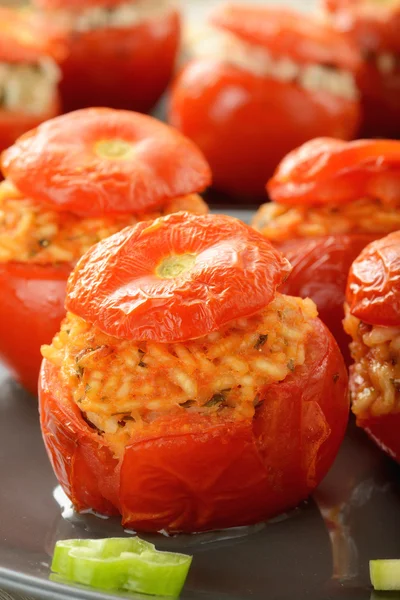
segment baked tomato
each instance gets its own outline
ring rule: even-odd
[[[29,13],[24,13],[4,7],[0,7],[0,60],[3,70],[1,89],[2,99],[0,109],[0,152],[12,144],[20,135],[44,121],[57,115],[60,110],[60,105],[57,87],[59,76],[56,64],[64,56],[65,48],[59,39],[48,33],[41,22],[33,19]]]
[[[205,215],[201,217],[181,212],[150,222],[143,222],[103,241],[102,245],[94,247],[84,255],[71,275],[67,289],[66,309],[98,327],[104,332],[115,337],[138,340],[155,340],[159,342],[177,342],[200,337],[217,330],[231,320],[251,315],[272,301],[276,288],[288,276],[290,269],[289,262],[256,232],[240,221],[226,216]]]
[[[64,28],[68,54],[62,65],[62,79],[60,87],[64,110],[68,111],[91,106],[104,106],[148,112],[155,104],[165,90],[174,70],[180,39],[180,15],[170,2],[155,3],[144,0],[128,3],[121,0],[117,2],[89,1],[80,2],[36,0],[35,4],[40,6],[50,20],[60,21]]]
[[[312,238],[299,238],[275,244],[291,263],[293,269],[288,279],[280,289],[282,293],[298,296],[305,298],[309,297],[317,304],[319,316],[334,336],[341,350],[347,365],[351,362],[349,350],[350,337],[344,331],[342,323],[344,316],[345,291],[349,269],[352,263],[364,247],[376,238],[376,235],[366,234],[359,234],[347,235],[334,235]]]
[[[400,193],[400,142],[393,140],[357,140],[350,142],[329,138],[320,138],[312,140],[288,154],[280,164],[267,186],[267,190],[272,200],[281,204],[296,205],[294,204],[324,205],[328,203],[339,205],[352,202],[363,197],[378,198],[385,204],[396,203]]]
[[[352,263],[367,244],[400,227],[399,201],[400,193],[400,142],[389,140],[360,140],[349,142],[328,138],[320,138],[308,142],[285,157],[266,186],[273,202],[261,207],[254,219],[253,225],[275,244],[291,262],[293,270],[283,288],[284,293],[312,298],[318,307],[319,315],[334,335],[347,361],[350,359],[348,348],[349,339],[343,330],[342,323],[344,315],[343,308],[348,271]]]
[[[21,193],[56,210],[67,211],[87,216],[109,213],[127,213],[140,214],[163,205],[170,199],[204,190],[211,180],[210,169],[202,154],[192,142],[177,132],[153,118],[128,111],[118,111],[106,108],[92,108],[73,112],[51,120],[24,135],[2,155],[2,169],[4,174],[18,189]]]
[[[138,221],[182,210],[201,214],[207,211],[207,205],[195,193],[210,184],[210,170],[201,152],[188,140],[164,124],[142,114],[108,109],[85,109],[52,120],[25,135],[2,155],[3,169],[8,179],[0,189],[0,211],[5,217],[0,222],[0,270],[2,283],[0,356],[30,391],[35,391],[40,363],[40,345],[51,341],[65,313],[64,302],[66,280],[74,264],[87,249],[101,239]]]
[[[357,422],[380,447],[400,463],[400,440],[398,435],[400,418],[400,232],[395,232],[368,245],[354,262],[350,270],[347,289],[347,315],[344,323],[346,329],[353,339],[351,349],[354,362],[350,370],[351,376],[352,408],[357,418]]]
[[[42,344],[49,343],[59,327],[61,321],[65,314],[64,304],[66,284],[72,265],[45,266],[17,263],[0,263],[0,358],[28,391],[37,396],[38,376],[41,360],[40,348]]]
[[[268,8],[230,7],[216,13],[211,23],[219,30],[220,49],[215,55],[192,61],[178,77],[173,87],[169,109],[169,121],[198,144],[205,154],[212,168],[215,187],[232,195],[247,197],[262,197],[265,182],[284,155],[307,140],[322,135],[350,139],[356,134],[359,122],[359,103],[352,73],[357,70],[358,61],[357,54],[338,34],[310,17],[284,10]]]
[[[391,2],[371,2],[367,0],[325,0],[327,9],[331,16],[331,20],[336,29],[346,35],[358,44],[365,63],[358,80],[360,90],[362,95],[363,113],[364,118],[363,133],[368,136],[379,136],[396,137],[400,136],[400,69],[399,64],[400,42],[398,33],[400,29],[400,10],[398,4]]]
[[[123,525],[142,531],[190,532],[251,524],[294,506],[311,492],[329,469],[345,432],[348,415],[347,372],[333,336],[315,315],[311,302],[280,295],[275,291],[290,270],[287,261],[261,236],[242,223],[228,217],[204,216],[196,218],[181,213],[124,231],[98,244],[80,261],[69,280],[67,298],[69,314],[53,345],[44,349],[39,391],[42,433],[47,450],[59,482],[78,510],[92,509],[105,514],[121,514]],[[218,381],[220,391],[210,399],[203,391]],[[300,337],[304,343],[290,360],[284,355],[294,349]],[[267,328],[268,334],[251,330],[256,322]]]

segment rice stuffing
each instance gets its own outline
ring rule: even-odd
[[[74,263],[94,244],[128,226],[135,225],[138,221],[151,220],[163,215],[184,210],[197,214],[206,214],[208,209],[201,197],[196,194],[181,197],[171,200],[160,210],[139,215],[126,214],[83,218],[68,212],[56,211],[22,196],[9,182],[2,182],[0,186],[0,263],[12,261],[39,264],[49,264],[65,262]]]
[[[120,455],[135,429],[146,425],[165,415],[179,415],[185,411],[206,414],[219,419],[248,419],[254,415],[263,387],[283,380],[300,365],[304,364],[308,339],[312,329],[312,319],[318,315],[313,301],[278,294],[269,306],[251,317],[237,320],[206,336],[183,343],[168,344],[122,340],[107,335],[75,315],[69,313],[51,345],[42,347],[43,356],[59,368],[62,386],[67,388],[85,418],[109,443],[116,455]]]
[[[348,307],[346,307],[346,316],[344,322],[344,328],[353,340],[350,347],[354,364],[351,368],[352,372],[351,384],[352,410],[358,416],[364,418],[381,416],[400,412],[400,327],[392,327],[376,326],[365,323],[349,313]]]

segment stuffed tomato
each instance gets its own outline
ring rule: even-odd
[[[400,25],[400,3],[396,0],[388,2],[381,2],[377,0],[325,0],[332,22],[336,29],[346,35],[359,46],[364,62],[364,67],[360,72],[358,82],[361,94],[364,118],[363,131],[365,135],[375,136],[400,137],[400,41],[399,37]]]
[[[288,155],[282,162],[267,186],[272,202],[261,207],[253,220],[253,226],[262,233],[287,256],[294,269],[283,288],[285,293],[311,298],[316,302],[320,316],[335,336],[346,359],[350,360],[348,348],[349,340],[342,327],[344,312],[343,308],[348,271],[353,261],[368,243],[400,228],[400,142],[389,140],[363,140],[348,142],[325,138],[310,141]]]
[[[139,221],[182,210],[200,214],[207,212],[207,207],[197,192],[204,189],[210,182],[210,170],[201,152],[188,140],[167,126],[149,117],[137,113],[107,109],[84,109],[49,121],[23,136],[2,155],[2,169],[7,178],[0,186],[0,357],[23,384],[33,393],[37,393],[37,381],[41,359],[40,345],[51,341],[65,315],[64,302],[66,281],[73,266],[89,247],[108,236]]]
[[[165,90],[174,70],[180,39],[180,17],[173,0],[86,0],[82,2],[66,0],[36,0],[35,4],[42,15],[53,23],[58,23],[64,35],[68,53],[62,64],[62,80],[60,86],[64,110],[68,111],[91,106],[104,106],[148,112],[155,104]]]
[[[354,262],[350,270],[346,298],[346,317],[344,323],[345,329],[352,338],[351,351],[354,362],[350,369],[352,409],[356,416],[358,425],[363,428],[381,447],[400,463],[400,440],[399,436],[400,416],[400,232],[395,232],[368,245]]]
[[[41,423],[45,445],[58,480],[78,511],[90,508],[103,514],[121,514],[123,525],[139,531],[199,531],[254,523],[296,505],[309,494],[329,469],[343,437],[348,417],[347,372],[334,339],[317,317],[313,301],[281,295],[276,289],[289,274],[290,264],[270,243],[244,223],[226,216],[195,216],[182,212],[128,228],[101,242],[86,253],[70,276],[66,299],[67,317],[51,345],[42,347],[43,359],[39,388]]]
[[[45,120],[57,115],[59,111],[59,98],[57,86],[60,76],[60,72],[56,62],[64,56],[64,49],[58,40],[49,36],[41,24],[32,19],[28,14],[24,14],[8,8],[0,7],[0,95],[1,99],[0,114],[0,152],[8,147],[21,135]]]
[[[218,10],[211,18],[213,29],[206,44],[201,43],[200,58],[196,58],[183,70],[173,87],[169,113],[170,122],[198,144],[205,154],[212,168],[215,187],[232,195],[247,197],[261,197],[267,180],[284,155],[309,139],[323,135],[346,139],[356,136],[360,117],[358,94],[354,78],[359,66],[359,54],[342,36],[312,17],[285,9],[237,5],[227,5]]]

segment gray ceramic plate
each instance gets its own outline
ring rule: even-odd
[[[333,600],[337,599],[362,600],[384,597],[372,593],[369,585],[368,562],[371,558],[400,557],[400,469],[369,442],[363,433],[351,425],[335,465],[312,499],[291,513],[266,524],[214,533],[167,538],[163,535],[146,537],[161,549],[186,552],[194,555],[193,564],[182,596],[182,600]],[[49,580],[49,566],[55,542],[60,539],[84,537],[100,537],[130,535],[121,528],[117,519],[101,519],[93,515],[75,515],[57,484],[47,459],[40,435],[36,400],[23,391],[8,375],[0,364],[0,587],[44,599],[61,600],[70,598],[104,600],[123,596],[111,596],[87,589],[62,585]],[[249,221],[250,211],[229,210],[230,214]]]
[[[369,600],[371,596],[368,573],[368,559],[375,557],[400,557],[400,469],[368,442],[362,432],[351,426],[335,465],[313,498],[296,510],[271,523],[215,533],[168,538],[161,535],[147,537],[161,548],[194,554],[193,564],[182,596],[183,600],[265,600],[329,600],[340,599]],[[116,597],[81,588],[65,586],[49,581],[49,565],[54,545],[58,539],[81,537],[104,537],[112,535],[127,535],[115,519],[104,520],[92,515],[75,515],[57,485],[43,447],[39,428],[36,401],[22,390],[0,367],[0,587],[44,599],[59,600],[68,598],[105,600]]]

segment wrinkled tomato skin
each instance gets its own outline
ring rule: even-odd
[[[372,325],[395,327],[399,327],[400,299],[400,256],[399,252],[400,238],[400,230],[381,238],[366,247],[355,259],[349,273],[346,292],[346,298],[351,314],[363,321]]]
[[[378,417],[366,419],[357,418],[357,425],[365,430],[369,437],[374,440],[377,445],[385,452],[391,456],[395,460],[400,464],[400,440],[399,436],[400,420],[400,414],[391,414]]]
[[[56,97],[47,112],[42,115],[35,115],[24,113],[15,113],[8,111],[0,110],[0,152],[1,152],[10,146],[24,133],[36,127],[42,122],[57,116],[60,112],[60,102],[58,97]]]
[[[249,524],[268,518],[297,504],[308,495],[324,476],[335,458],[347,424],[349,408],[347,389],[347,374],[341,355],[333,338],[320,320],[316,319],[308,349],[305,366],[299,368],[282,383],[269,386],[261,392],[262,401],[253,420],[237,421],[215,421],[206,416],[186,413],[182,416],[160,419],[137,433],[127,447],[120,461],[114,459],[105,443],[85,421],[68,393],[61,388],[56,367],[45,360],[42,366],[39,390],[42,433],[49,456],[60,483],[78,510],[90,508],[105,514],[121,513],[123,525],[139,531],[200,531]]]
[[[33,395],[37,396],[38,378],[41,361],[40,346],[45,343],[50,343],[53,337],[59,329],[61,320],[65,317],[64,301],[67,279],[71,269],[69,265],[56,267],[48,266],[25,265],[21,263],[0,264],[0,358],[27,390]]]
[[[62,64],[62,79],[60,87],[64,111],[68,112],[80,108],[95,106],[101,106],[147,112],[153,107],[166,88],[173,72],[180,39],[180,17],[175,11],[158,20],[123,29],[103,29],[87,32],[70,32],[68,39],[69,54]]]
[[[304,298],[309,297],[317,304],[319,316],[334,336],[348,366],[351,362],[349,347],[351,339],[345,332],[343,326],[345,294],[348,274],[352,263],[366,245],[377,239],[378,235],[362,234],[352,234],[348,235],[334,235],[317,238],[306,238],[290,240],[275,245],[288,259],[292,265],[293,269],[287,280],[279,290],[283,293]]]
[[[252,197],[263,197],[265,193],[265,183],[272,174],[279,161],[292,149],[315,137],[330,136],[350,140],[356,133],[360,118],[359,103],[338,98],[324,92],[314,93],[308,92],[293,84],[280,82],[274,79],[262,78],[227,64],[204,60],[191,62],[181,73],[173,87],[169,111],[169,122],[198,144],[205,155],[213,171],[214,187],[233,196]]]

